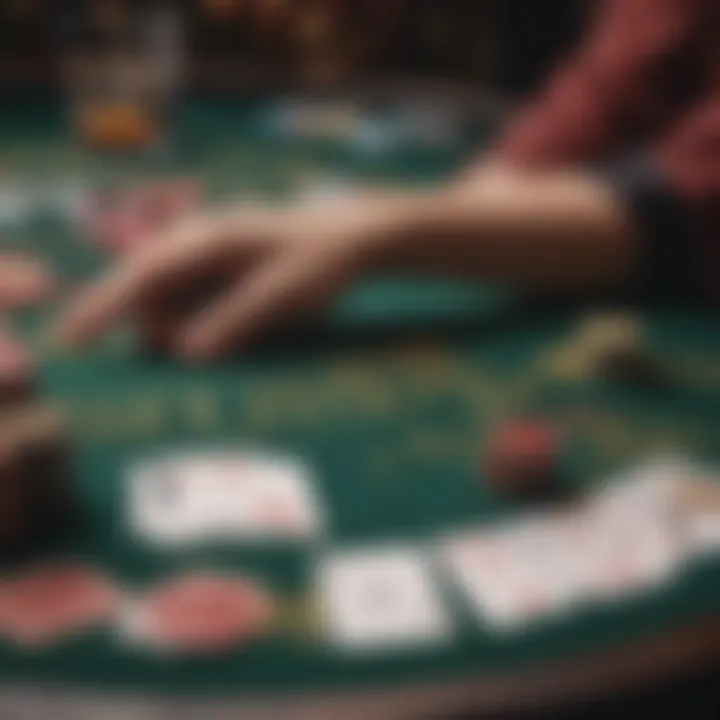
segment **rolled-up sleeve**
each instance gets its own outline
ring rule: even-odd
[[[492,158],[503,163],[523,167],[577,165],[602,160],[644,134],[667,117],[668,110],[687,86],[688,73],[697,70],[695,53],[698,39],[706,32],[706,25],[713,0],[607,0],[602,6],[581,49],[554,74],[546,88],[510,124],[491,153]]]
[[[720,302],[720,283],[717,278],[720,273],[720,87],[707,102],[694,110],[667,135],[654,151],[654,162],[677,207],[681,208],[686,218],[686,224],[683,239],[689,246],[692,256],[693,279],[706,295]]]
[[[603,4],[591,34],[576,58],[560,69],[543,92],[507,127],[490,154],[490,160],[522,169],[542,169],[583,166],[606,174],[625,206],[640,243],[636,284],[641,291],[668,298],[702,294],[720,297],[716,276],[720,271],[720,70],[712,68],[720,64],[720,4],[715,0],[610,0]]]

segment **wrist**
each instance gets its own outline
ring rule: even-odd
[[[373,199],[363,211],[356,237],[360,248],[361,263],[362,271],[368,273],[380,273],[404,270],[411,266],[413,254],[424,234],[423,230],[431,226],[433,217],[437,216],[441,198],[436,192],[424,192],[406,193],[398,192],[386,194],[382,197]]]

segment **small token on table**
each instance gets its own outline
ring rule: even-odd
[[[562,444],[558,431],[552,424],[540,420],[524,419],[507,423],[500,428],[490,440],[485,468],[489,486],[499,495],[514,497],[539,498],[554,495],[559,488],[561,479],[559,466]]]

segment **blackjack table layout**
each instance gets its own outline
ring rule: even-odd
[[[102,712],[132,709],[134,717],[313,717],[418,717],[473,708],[494,712],[587,697],[662,677],[716,658],[720,642],[720,565],[712,552],[687,561],[670,579],[620,600],[586,603],[518,629],[494,623],[479,613],[440,559],[443,539],[465,530],[489,528],[547,510],[495,492],[487,481],[487,443],[494,430],[514,417],[542,418],[562,434],[562,473],[569,488],[578,495],[644,459],[670,450],[710,468],[720,454],[720,327],[710,314],[694,307],[641,304],[633,310],[646,332],[647,352],[666,367],[666,382],[649,384],[574,372],[567,351],[588,308],[582,303],[531,302],[505,290],[452,281],[396,277],[367,280],[345,293],[325,317],[272,332],[254,347],[215,365],[188,365],[145,347],[127,326],[110,331],[91,348],[73,351],[58,344],[52,331],[60,303],[17,313],[12,322],[38,358],[39,381],[33,402],[60,410],[66,420],[72,484],[80,509],[72,528],[44,539],[29,552],[4,558],[0,583],[44,562],[90,566],[130,599],[182,574],[210,571],[255,579],[273,599],[274,611],[265,633],[212,653],[172,654],[129,641],[112,621],[45,643],[19,643],[0,635],[0,716],[102,718]],[[358,139],[344,130],[331,137],[302,137],[288,129],[288,102],[274,97],[230,102],[196,100],[178,109],[167,144],[141,156],[103,154],[83,147],[67,126],[62,109],[39,101],[0,117],[0,188],[24,187],[24,214],[0,214],[3,248],[35,253],[53,266],[68,294],[107,265],[107,255],[79,229],[73,201],[105,184],[183,177],[200,183],[210,200],[246,197],[281,203],[297,195],[319,198],[356,188],[429,187],[453,173],[491,135],[491,124],[471,112],[457,112],[450,130],[435,123],[414,136],[372,119]],[[229,447],[298,460],[323,516],[315,532],[273,540],[154,543],[133,527],[130,488],[145,459],[161,456],[182,465],[182,457],[226,452]],[[352,639],[363,629],[333,625],[323,574],[335,557],[366,552],[420,556],[431,580],[436,611],[418,618],[412,642],[377,646]]]

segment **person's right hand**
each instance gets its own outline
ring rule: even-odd
[[[216,356],[247,341],[257,333],[298,314],[313,311],[327,304],[367,266],[376,235],[373,229],[382,223],[386,205],[366,197],[301,205],[280,209],[257,206],[236,206],[227,211],[196,214],[147,234],[130,251],[120,255],[108,274],[83,291],[60,325],[61,338],[71,344],[83,344],[124,315],[156,314],[167,308],[169,342],[177,352],[197,359]],[[194,308],[190,316],[172,316],[172,308],[197,294],[198,287],[203,288],[202,306]],[[208,284],[214,289],[207,295]]]

